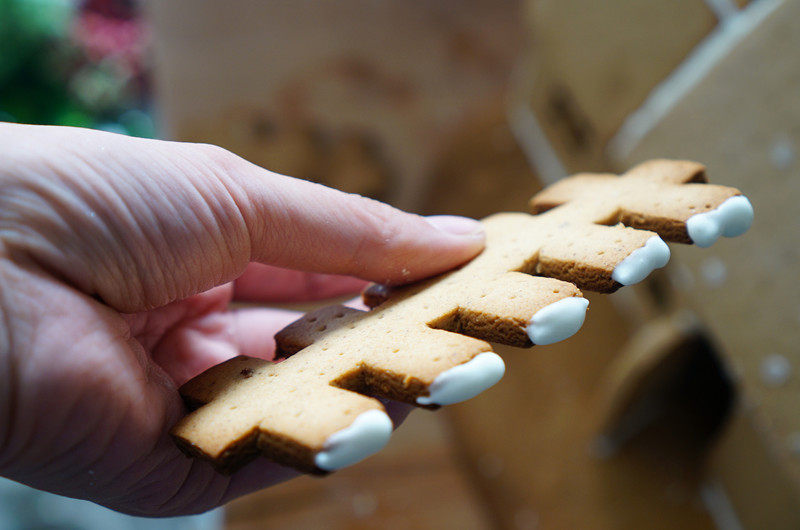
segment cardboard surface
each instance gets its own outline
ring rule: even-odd
[[[779,7],[735,47],[636,147],[628,159],[617,161],[620,168],[656,156],[685,157],[706,162],[710,179],[740,188],[753,201],[756,219],[750,232],[741,238],[720,242],[704,253],[675,249],[674,283],[684,298],[707,323],[736,372],[740,392],[760,430],[752,449],[779,461],[776,466],[795,486],[800,480],[800,349],[800,284],[797,279],[800,256],[800,160],[800,62],[796,51],[800,49],[800,39],[795,22],[800,16],[800,1],[773,2]],[[726,450],[715,461],[715,467],[724,480],[738,481],[722,487],[738,490],[736,509],[745,521],[758,521],[759,513],[768,515],[766,506],[758,505],[758,481],[748,481],[740,451]],[[800,501],[795,495],[794,506]]]
[[[700,503],[697,487],[701,476],[698,463],[703,453],[696,443],[683,435],[687,429],[677,429],[674,422],[668,421],[648,431],[624,451],[614,456],[607,454],[596,438],[606,403],[601,399],[606,369],[619,354],[631,334],[628,320],[621,315],[609,297],[586,293],[590,304],[585,324],[578,334],[562,343],[525,350],[502,347],[496,348],[507,364],[506,375],[500,383],[476,399],[444,409],[452,418],[461,448],[499,526],[503,528],[580,528],[605,529],[666,528],[711,529],[713,524]]]
[[[569,172],[603,169],[607,167],[604,152],[605,146],[629,113],[635,109],[658,83],[663,80],[716,25],[716,17],[702,0],[684,0],[664,2],[659,0],[618,0],[602,2],[591,0],[540,0],[528,2],[528,8],[533,42],[527,83],[532,107],[547,135]]]
[[[419,209],[427,180],[440,152],[473,109],[503,96],[515,55],[522,43],[523,27],[519,0],[476,0],[415,3],[350,0],[342,2],[261,2],[250,0],[199,3],[188,0],[151,0],[149,5],[155,31],[156,87],[166,134],[177,139],[217,143],[265,167],[352,191],[375,195],[407,209]],[[351,166],[361,175],[354,183]]]

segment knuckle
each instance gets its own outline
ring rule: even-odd
[[[196,143],[194,144],[189,144],[201,163],[222,169],[228,168],[238,157],[228,150],[215,144],[203,143]]]

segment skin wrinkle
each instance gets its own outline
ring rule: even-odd
[[[122,260],[130,265],[132,261],[132,253],[111,253],[117,242],[126,241],[125,232],[136,229],[132,213],[116,191],[104,179],[85,179],[85,181],[69,182],[69,188],[73,192],[67,193],[74,201],[83,197],[82,206],[74,207],[65,206],[60,208],[59,217],[63,219],[76,219],[75,223],[87,218],[81,214],[88,210],[97,213],[97,222],[88,229],[106,238],[102,245],[95,244],[91,246],[92,258],[89,258],[83,245],[78,245],[74,254],[79,255],[83,264],[78,270],[88,269],[87,264],[91,263],[92,268],[101,265],[106,274],[95,274],[79,283],[90,283],[81,286],[84,292],[101,292],[108,291],[103,284],[93,286],[95,278],[110,278],[105,285],[122,285],[126,286],[141,284],[141,278],[124,273],[125,266],[113,265]],[[74,241],[74,234],[84,234],[83,226],[73,226],[66,231],[65,241]],[[44,196],[45,203],[57,208],[63,202],[59,197]],[[83,166],[94,172],[101,171],[88,163]],[[61,246],[56,242],[52,242],[54,251],[58,252]],[[128,296],[134,298],[135,292],[141,290],[134,287]],[[48,271],[59,267],[48,264]],[[104,257],[97,260],[97,253]],[[110,221],[117,218],[117,222]]]
[[[81,405],[81,398],[66,404],[64,412],[59,410],[60,414],[58,418],[51,417],[48,419],[54,423],[59,422],[59,427],[48,426],[52,432],[57,433],[58,443],[58,450],[51,454],[47,454],[48,458],[42,459],[38,468],[35,466],[29,468],[32,476],[36,477],[38,472],[40,476],[46,477],[51,475],[63,473],[64,469],[52,468],[53,465],[58,462],[59,458],[65,454],[74,453],[76,448],[86,441],[86,433],[94,431],[91,429],[83,432],[84,436],[76,438],[76,440],[64,445],[63,434],[72,431],[67,427],[75,422],[73,417]],[[68,461],[63,467],[67,467],[72,463]]]
[[[297,241],[299,233],[296,223],[291,222],[295,212],[294,204],[298,204],[302,197],[297,197],[293,201],[292,190],[287,190],[280,194],[276,189],[274,177],[258,179],[259,191],[263,191],[264,195],[269,197],[269,201],[256,201],[253,207],[242,211],[250,238],[250,249],[251,259],[266,263],[283,264],[288,262],[292,252],[291,243]],[[286,227],[292,232],[280,234],[274,234],[277,226]],[[248,174],[243,174],[240,178],[248,178]]]
[[[223,271],[226,267],[216,264],[220,256],[227,256],[226,262],[245,261],[238,256],[250,254],[237,254],[231,251],[231,246],[225,242],[225,238],[220,228],[221,217],[216,214],[215,209],[211,204],[215,197],[216,190],[204,190],[202,185],[198,184],[193,191],[199,198],[199,207],[204,209],[206,214],[197,218],[199,228],[196,233],[192,232],[197,242],[196,246],[200,249],[201,255],[197,261],[197,267],[201,272],[198,276],[212,279],[208,282],[213,286],[217,285],[223,280],[222,276],[229,271]],[[219,271],[215,277],[211,273],[212,269]],[[247,263],[243,263],[241,267],[242,272]],[[210,244],[204,244],[206,238]],[[203,239],[203,235],[210,236]],[[210,267],[211,262],[215,264]]]
[[[116,510],[121,506],[128,506],[135,504],[142,508],[147,499],[140,491],[159,490],[161,486],[175,479],[175,461],[183,468],[191,465],[191,461],[180,454],[155,460],[147,466],[147,472],[138,474],[135,478],[125,478],[125,474],[135,466],[127,466],[124,471],[119,474],[120,479],[132,485],[128,490],[106,498],[106,505]],[[134,511],[125,511],[133,515],[161,516],[164,514],[158,514],[149,509]],[[169,476],[161,476],[158,471],[169,468],[170,472]],[[137,462],[136,465],[142,465],[142,462]]]
[[[158,513],[162,512],[164,507],[174,500],[183,490],[189,477],[191,476],[193,470],[198,463],[198,461],[192,458],[181,479],[177,481],[174,488],[161,503],[156,503],[155,505],[157,514]]]
[[[202,145],[192,145],[205,156],[200,157],[203,163],[198,164],[198,158],[191,159],[184,157],[188,166],[194,168],[200,166],[195,172],[186,173],[187,180],[193,183],[194,188],[209,215],[205,218],[200,219],[205,229],[206,233],[213,234],[212,240],[216,243],[216,256],[227,256],[229,262],[242,262],[240,270],[233,271],[231,278],[224,274],[219,274],[215,281],[215,285],[227,281],[243,272],[251,257],[251,244],[249,230],[240,206],[233,195],[223,176],[223,172],[213,158],[209,158],[205,153],[209,150]],[[218,184],[218,188],[212,187],[212,181],[206,183],[201,179],[192,178],[197,174],[213,177],[213,183]],[[237,243],[237,247],[243,243],[245,247],[245,252],[237,252],[233,246],[234,239]],[[241,236],[234,238],[224,236],[236,232],[244,232]],[[222,215],[226,211],[231,212],[237,217],[239,222],[232,220],[230,215]],[[208,263],[207,250],[203,248],[205,258],[200,265],[204,266]],[[223,151],[228,157],[235,157],[230,153]],[[204,276],[210,276],[206,270]],[[223,247],[225,252],[219,252]],[[224,204],[229,200],[231,204]]]
[[[196,203],[198,207],[203,209],[208,215],[195,217],[202,229],[189,231],[194,236],[196,244],[191,248],[199,248],[202,253],[202,259],[196,260],[201,269],[205,269],[200,276],[211,277],[208,273],[208,265],[212,260],[208,246],[202,243],[207,239],[214,243],[216,251],[213,256],[228,256],[227,262],[237,258],[243,262],[240,273],[244,270],[249,260],[240,258],[239,256],[249,256],[249,250],[244,253],[234,253],[227,239],[219,228],[226,218],[217,212],[227,209],[216,199],[221,190],[227,194],[227,189],[222,185],[220,190],[210,189],[205,191],[202,182],[195,182],[192,178],[192,172],[187,172],[184,167],[171,162],[175,169],[187,175],[187,180],[194,183],[193,187],[188,189],[183,188],[177,189],[186,201]],[[223,274],[217,274],[217,278],[213,279],[211,283],[216,285],[230,279]],[[197,171],[207,175],[210,169],[213,175],[217,176],[212,166],[204,166]],[[192,167],[197,164],[196,160],[183,159]],[[246,225],[242,222],[234,225],[246,231]],[[167,201],[175,212],[179,211],[172,201]],[[196,286],[195,291],[201,290],[211,286]],[[200,233],[211,235],[210,239],[200,237]],[[232,203],[236,204],[232,197],[228,196]],[[225,247],[225,252],[220,252],[221,247]],[[246,237],[242,239],[246,241],[250,239]],[[215,266],[215,270],[223,267]],[[213,261],[219,261],[218,257]]]
[[[210,496],[213,500],[205,502],[208,503],[219,504],[219,502],[224,496],[231,482],[231,478],[222,476],[216,473],[210,475],[206,487],[200,490],[200,494],[196,495],[195,497],[184,502],[182,506],[184,510],[188,506],[200,504],[204,504],[203,499]]]
[[[118,415],[118,419],[114,424],[112,429],[108,429],[106,436],[99,442],[99,447],[101,450],[97,452],[97,457],[93,464],[90,460],[89,466],[79,466],[89,469],[93,469],[98,461],[104,458],[108,451],[114,444],[114,440],[122,431],[121,427],[127,420],[128,412],[130,409],[130,405],[125,405],[125,409]],[[73,476],[76,477],[86,472],[84,469],[79,469],[74,472]],[[99,480],[99,477],[94,477],[95,482]],[[89,432],[99,432],[93,429]],[[66,454],[69,451],[62,451]]]
[[[232,238],[228,238],[217,228],[218,255],[224,255],[229,256],[228,261],[232,263],[239,262],[240,267],[234,271],[229,277],[223,277],[219,274],[215,281],[215,285],[234,279],[242,274],[250,261],[252,252],[249,231],[241,218],[237,226],[244,227],[245,236],[241,240]],[[216,223],[225,224],[224,217],[216,216]],[[238,209],[238,205],[233,207]],[[208,272],[206,275],[211,276]]]
[[[189,458],[179,452],[174,452],[171,457],[153,463],[149,468],[148,472],[134,480],[140,484],[141,489],[148,490],[153,489],[153,485],[162,485],[166,483],[172,483],[176,478],[174,472],[165,477],[163,476],[163,470],[172,468],[173,463],[179,465],[187,471],[181,475],[183,477],[177,480],[174,492],[168,493],[168,498],[174,498],[181,493],[181,489],[185,488],[187,479],[192,473],[192,469],[199,469],[212,480],[216,478],[228,479],[216,473],[215,474],[207,463]],[[169,500],[164,500],[154,505],[163,511],[163,506],[167,504]],[[129,494],[135,497],[141,498],[137,488],[133,488]],[[170,440],[163,438],[158,443],[173,444]],[[162,489],[158,494],[160,497],[164,493]]]
[[[146,307],[157,307],[181,298],[187,294],[180,292],[179,276],[187,276],[188,269],[185,260],[179,260],[180,249],[192,247],[183,241],[170,240],[168,236],[171,231],[165,220],[169,215],[165,215],[166,210],[170,212],[172,217],[185,220],[175,202],[165,198],[169,195],[183,190],[154,190],[142,185],[132,194],[136,199],[138,208],[145,210],[139,215],[145,219],[136,219],[137,226],[141,227],[142,237],[150,248],[138,253],[143,256],[154,256],[148,249],[160,255],[159,259],[147,264],[137,263],[138,273],[144,277],[153,272],[158,274],[160,281],[144,283],[145,287],[142,293]],[[189,230],[195,242],[194,247],[203,249],[195,231]],[[157,230],[147,230],[145,227],[155,221]],[[154,293],[166,292],[166,295],[154,300]]]
[[[158,255],[161,261],[168,258],[171,263],[176,263],[170,252],[158,252],[171,248],[170,244],[163,236],[164,230],[147,230],[143,217],[150,222],[154,221],[162,227],[161,220],[151,206],[152,202],[160,205],[161,197],[153,197],[143,185],[137,186],[138,182],[134,179],[122,179],[115,183],[119,189],[110,184],[111,191],[129,214],[130,219],[126,228],[138,237],[120,239],[116,243],[123,243],[129,257],[130,266],[128,271],[120,270],[123,276],[133,276],[137,278],[139,286],[136,292],[128,295],[139,301],[138,306],[161,306],[162,300],[154,301],[148,299],[148,292],[166,292],[167,301],[177,299],[178,295],[172,266],[155,266],[154,255]],[[144,242],[144,248],[131,248],[129,243]],[[172,281],[168,280],[167,276],[172,276]],[[124,167],[120,174],[125,175]]]
[[[201,484],[188,489],[186,487],[187,482],[190,477],[198,474],[198,466],[208,464],[192,459],[188,472],[183,479],[174,493],[157,506],[158,512],[164,512],[166,506],[183,496],[189,497],[176,505],[184,507],[193,504],[197,504],[200,499],[207,495],[209,490],[215,482],[221,478],[219,474],[209,473],[205,469],[199,473],[201,477],[205,474],[206,480]],[[229,479],[225,476],[224,480],[229,483]]]
[[[65,456],[70,455],[80,454],[80,450],[83,445],[92,445],[94,442],[88,434],[86,436],[56,452],[47,456],[39,470],[39,480],[49,482],[50,477],[57,476],[66,478],[65,483],[70,484],[75,484],[81,482],[75,479],[86,474],[85,464],[74,458],[64,458]],[[66,490],[66,494],[73,495],[83,493],[84,495],[88,492],[83,484],[78,484],[79,491]],[[36,469],[30,474],[33,480],[37,479]],[[124,417],[114,426],[117,427],[124,422]],[[98,421],[92,426],[97,427],[102,426],[102,423]],[[86,433],[92,433],[96,431],[91,429],[86,429]],[[61,460],[63,464],[59,467],[56,463]],[[94,451],[95,447],[90,450]]]
[[[97,428],[106,425],[106,421],[113,416],[104,412],[90,415],[98,419],[93,427],[84,426],[85,420],[83,416],[75,420],[76,410],[80,410],[86,417],[86,412],[98,403],[105,409],[109,402],[104,400],[98,402],[94,396],[94,389],[90,387],[88,395],[85,388],[83,395],[78,396],[64,407],[67,410],[59,410],[59,414],[49,416],[49,421],[54,423],[59,422],[60,426],[49,425],[48,430],[56,435],[50,439],[57,438],[61,441],[57,444],[59,451],[48,455],[46,461],[48,465],[53,462],[57,462],[60,455],[69,452],[74,456],[84,454],[76,449],[84,444],[96,443],[95,434],[103,431]],[[71,433],[70,425],[82,425],[83,436],[66,445],[63,442],[62,435]],[[119,419],[114,425],[115,429],[127,421],[126,415],[130,405],[123,402],[123,411],[116,411]],[[63,470],[43,467],[41,471],[45,474],[43,478],[60,474]],[[95,385],[98,389],[103,387],[107,384],[100,379]],[[30,449],[34,444],[26,443],[23,447]],[[97,376],[96,371],[92,371],[92,375]],[[97,450],[93,446],[90,450]],[[85,403],[91,404],[88,408]],[[101,454],[105,454],[104,450]]]
[[[0,326],[3,326],[0,330],[0,356],[5,359],[5,368],[2,372],[6,377],[4,402],[7,406],[0,417],[0,468],[2,473],[4,459],[2,455],[6,452],[12,436],[12,427],[16,421],[16,412],[18,400],[18,370],[16,360],[11,350],[13,342],[13,328],[10,322],[10,317],[5,307],[10,307],[7,302],[6,293],[10,292],[2,266],[6,261],[4,247],[0,241],[0,252],[4,255],[0,255]]]
[[[162,198],[181,190],[178,188],[161,190],[150,200],[151,193],[148,187],[141,185],[137,193],[132,194],[142,199],[140,207],[146,208],[151,222],[155,221],[157,228],[151,237],[147,230],[142,228],[143,235],[153,250],[166,249],[175,249],[174,243],[183,243],[169,241],[166,236],[170,231],[165,219],[170,216],[166,210],[176,218],[181,219],[180,210],[174,201],[166,200],[160,204]],[[185,265],[171,252],[167,252],[170,263],[166,265],[158,261],[163,262],[164,254],[158,260],[152,259],[152,263],[148,263],[139,265],[141,271],[157,271],[162,278],[162,282],[154,282],[153,291],[158,293],[160,284],[171,288],[164,300],[147,301],[145,305],[156,307],[173,301],[181,297],[178,291],[178,283],[176,279],[176,269]],[[178,167],[170,160],[165,158],[161,162],[169,166]],[[143,227],[148,223],[137,219],[137,225]],[[153,202],[158,202],[159,206],[155,210],[149,205]],[[139,255],[155,257],[146,252],[141,252]],[[161,245],[155,243],[154,238],[159,241]],[[170,280],[165,279],[169,276]]]
[[[157,436],[152,446],[141,451],[141,455],[132,459],[124,466],[104,478],[104,482],[113,492],[118,484],[127,484],[126,489],[117,493],[106,492],[105,499],[107,505],[115,505],[122,506],[136,504],[135,499],[141,498],[141,492],[153,489],[158,491],[160,487],[174,478],[174,463],[179,462],[181,466],[189,465],[189,459],[180,453],[174,453],[166,451],[157,452],[159,445],[171,444],[171,441]],[[102,457],[89,464],[88,469],[96,469],[101,463]],[[169,475],[165,477],[161,475],[163,469],[169,469]],[[162,458],[154,458],[150,455],[162,454]],[[98,481],[99,475],[94,475]],[[101,487],[99,481],[96,486]],[[123,433],[117,433],[118,437]]]
[[[10,443],[6,449],[7,455],[11,461],[15,462],[19,459],[19,455],[30,448],[36,435],[35,422],[37,418],[25,417],[18,415],[11,429],[13,433],[12,442],[17,438],[16,444]],[[17,372],[20,379],[25,380],[24,373],[26,368],[30,368],[31,360],[36,361],[35,356],[31,354],[37,349],[37,341],[41,335],[37,331],[41,323],[38,319],[30,323],[32,328],[29,334],[33,337],[28,351],[16,352],[21,353],[20,358],[25,360],[25,364],[21,363],[17,364]],[[29,401],[25,393],[26,388],[18,391],[17,406],[21,408],[25,408],[25,404]],[[27,426],[27,432],[21,432],[23,426]],[[18,440],[21,435],[23,440]]]
[[[155,459],[148,455],[158,454],[156,450],[158,446],[164,444],[164,440],[158,437],[154,439],[148,451],[143,451],[145,461],[153,461],[149,466],[143,467],[142,459],[133,459],[115,474],[120,481],[134,469],[141,468],[139,473],[125,481],[134,484],[140,483],[144,481],[159,470],[164,469],[168,469],[170,462],[188,460],[185,456],[180,453],[163,452],[163,458]],[[135,497],[135,487],[119,497]],[[149,488],[152,484],[151,482],[145,482],[141,487],[145,489]],[[90,468],[97,466],[103,456],[93,462]],[[160,482],[163,479],[160,479],[154,483]],[[115,499],[111,496],[110,501]]]
[[[96,376],[98,375],[96,370],[93,370],[92,374]],[[99,383],[101,386],[101,387],[106,383],[101,383],[103,382]],[[110,375],[113,377],[113,374]],[[104,375],[103,377],[105,377]]]
[[[50,233],[66,233],[83,227],[75,226],[69,226],[65,218],[65,208],[57,208],[59,200],[48,200],[48,195],[53,195],[50,184],[46,182],[29,181],[28,185],[14,194],[16,204],[7,205],[2,209],[13,208],[21,209],[31,217],[26,225],[21,223],[22,219],[14,226],[10,226],[6,223],[6,240],[16,251],[20,250],[54,272],[58,272],[61,277],[63,270],[56,271],[59,267],[53,266],[55,253],[66,253],[67,256],[75,254],[66,240],[61,244],[57,244],[42,237],[36,225],[43,227]]]
[[[170,209],[176,218],[186,218],[180,215],[180,210],[168,197],[178,192],[185,195],[185,189],[178,187],[171,189],[161,189],[164,183],[169,185],[169,181],[157,179],[146,179],[139,185],[140,180],[122,178],[113,180],[116,186],[128,187],[128,190],[111,187],[112,193],[122,201],[131,218],[128,228],[138,232],[139,236],[157,253],[161,250],[188,247],[183,241],[170,241],[164,236],[172,232],[164,222],[164,209]],[[132,271],[136,271],[138,277],[145,278],[155,272],[160,277],[153,282],[142,282],[143,285],[150,285],[151,289],[139,290],[143,295],[149,292],[167,292],[166,299],[152,300],[144,300],[147,307],[155,307],[183,297],[187,294],[179,292],[176,277],[178,268],[186,271],[184,262],[177,259],[173,252],[161,253],[161,259],[168,255],[171,265],[157,267],[144,263],[134,257]],[[124,164],[118,163],[109,170],[111,174],[127,175],[130,171]],[[155,254],[146,250],[135,249],[131,256],[152,256]],[[160,228],[151,232],[143,228],[154,220]],[[124,200],[127,195],[140,199],[133,205]],[[99,175],[103,172],[95,166],[95,172]],[[196,237],[197,230],[190,232]],[[158,208],[153,208],[151,204],[157,204]],[[152,186],[145,185],[145,181],[152,184]],[[154,196],[153,187],[158,191]],[[201,245],[195,245],[195,247],[205,248]],[[107,159],[114,160],[114,156]]]
[[[32,325],[28,319],[15,319],[18,324],[12,325],[10,312],[3,311],[4,322],[7,327],[10,340],[7,361],[8,369],[6,373],[10,376],[10,384],[6,386],[10,392],[8,399],[9,411],[6,427],[3,432],[3,442],[0,446],[0,467],[4,474],[11,470],[15,461],[15,437],[18,433],[18,426],[22,418],[17,412],[23,402],[20,387],[17,382],[21,379],[21,369],[18,357],[21,349],[13,345],[17,342],[13,332]],[[0,298],[0,304],[4,308],[20,308],[17,304],[10,302],[8,296],[17,291],[11,286],[19,285],[19,278],[10,279],[11,283],[7,281],[6,275],[1,272],[9,269],[5,267],[0,269]],[[4,258],[0,264],[17,269],[17,265]],[[29,336],[32,330],[28,330]]]
[[[80,174],[83,169],[87,169],[98,174],[99,169],[93,166],[90,161],[77,152],[67,153],[71,155],[62,157],[57,161],[44,157],[42,163],[48,168],[48,172],[40,172],[41,175],[51,174],[54,180],[46,180],[47,185],[52,186],[54,182],[68,184],[68,190],[84,190],[83,199],[90,199],[98,194],[99,190],[106,190],[103,199],[90,204],[85,200],[80,201],[84,208],[78,207],[72,212],[67,209],[62,209],[61,217],[64,218],[63,212],[80,214],[75,216],[76,221],[85,220],[84,212],[91,211],[96,213],[105,211],[116,197],[110,185],[102,179],[96,179],[94,193],[88,193],[92,188],[91,179],[73,179],[68,177],[71,173]],[[118,261],[120,256],[111,254],[112,244],[94,245],[93,251],[102,253],[103,258],[97,260],[95,254],[92,261],[100,264],[107,273],[102,275],[95,274],[96,277],[115,277],[119,280],[127,279],[121,273],[121,267],[111,266]],[[114,216],[107,215],[103,216],[98,216],[91,227],[106,236],[106,241],[111,242],[122,240],[123,234],[119,229],[115,231],[116,225],[107,221]],[[96,292],[100,290],[88,286],[84,289],[88,292]],[[72,235],[79,232],[73,231],[67,235],[66,240],[73,240]],[[74,199],[81,200],[81,196],[75,193],[71,193]],[[117,213],[125,213],[125,209],[118,209]],[[53,204],[59,204],[59,201],[52,201]],[[56,243],[55,247],[60,248]]]

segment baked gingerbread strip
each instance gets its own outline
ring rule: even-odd
[[[350,465],[381,449],[387,442],[394,427],[377,396],[431,409],[471,398],[501,380],[505,363],[492,351],[489,341],[523,347],[555,343],[574,334],[582,325],[588,304],[580,289],[607,292],[639,282],[670,259],[666,241],[710,246],[720,236],[734,237],[748,230],[754,214],[748,200],[735,188],[707,184],[703,165],[692,162],[656,160],[640,164],[623,175],[580,174],[563,180],[537,194],[530,202],[532,213],[500,213],[482,220],[487,236],[486,249],[471,262],[447,274],[396,289],[373,287],[365,293],[370,312],[334,305],[308,314],[276,335],[277,350],[286,359],[276,363],[240,356],[210,369],[184,384],[179,391],[192,411],[171,430],[175,441],[187,454],[210,461],[220,472],[231,473],[259,454],[305,472],[321,474]]]

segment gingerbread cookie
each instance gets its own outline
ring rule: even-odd
[[[393,426],[377,396],[431,408],[471,398],[501,380],[505,366],[486,341],[523,346],[550,344],[572,336],[582,325],[588,302],[579,289],[609,292],[642,280],[654,269],[666,265],[670,251],[659,235],[668,240],[707,246],[721,235],[734,236],[746,231],[752,220],[752,207],[737,189],[706,184],[703,166],[692,162],[658,160],[644,163],[622,176],[578,174],[542,191],[530,201],[534,214],[502,213],[483,220],[488,242],[482,254],[457,270],[398,289],[374,288],[365,293],[371,312],[334,305],[308,314],[276,335],[277,351],[287,359],[276,363],[241,356],[208,370],[180,387],[181,395],[193,410],[171,431],[177,443],[188,453],[208,460],[223,472],[231,472],[258,454],[309,473],[324,473],[349,465],[379,450],[388,441]]]

